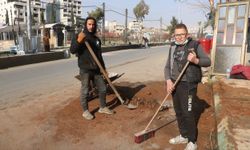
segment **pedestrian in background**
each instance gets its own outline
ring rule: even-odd
[[[48,31],[45,31],[45,33],[43,37],[43,41],[44,47],[45,52],[50,52],[50,43],[49,38],[50,40]]]
[[[144,43],[145,48],[148,48],[148,43],[149,41],[147,37],[143,37]]]
[[[70,49],[71,53],[76,54],[78,58],[78,67],[80,68],[81,88],[81,94],[80,99],[81,105],[83,109],[83,113],[82,116],[86,119],[91,121],[94,117],[89,111],[87,97],[88,99],[90,80],[93,80],[98,90],[99,97],[100,103],[100,107],[98,111],[100,113],[110,114],[109,115],[113,114],[113,111],[106,107],[106,88],[107,88],[98,66],[95,62],[87,48],[85,44],[85,40],[89,43],[98,59],[105,70],[105,65],[103,60],[101,48],[101,40],[96,36],[97,24],[96,19],[92,17],[87,17],[85,23],[84,30],[77,35],[76,39],[73,39],[71,45]]]
[[[197,121],[195,117],[195,112],[194,107],[198,99],[197,94],[197,88],[198,84],[201,80],[202,76],[201,67],[207,67],[211,65],[211,61],[204,51],[199,43],[195,41],[188,37],[188,32],[187,28],[185,24],[178,24],[175,28],[174,34],[175,42],[173,42],[171,47],[169,51],[169,56],[165,67],[164,72],[167,88],[167,93],[172,93],[174,109],[175,111],[180,135],[177,136],[169,140],[169,143],[173,144],[177,144],[188,143],[185,150],[197,150],[197,142],[196,144],[198,134]],[[174,88],[173,85],[186,63],[189,60],[189,65],[177,85]]]

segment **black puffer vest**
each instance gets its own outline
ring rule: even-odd
[[[198,65],[191,63],[189,63],[189,65],[186,70],[185,73],[187,80],[187,82],[195,82],[197,83],[201,81],[202,75],[201,67]],[[180,69],[178,70],[182,70],[182,69],[185,65],[187,61],[187,57],[190,52],[193,51],[197,54],[197,50],[199,43],[198,41],[192,40],[190,39],[189,41],[184,48],[185,53],[184,51],[183,59],[177,63],[181,64],[180,65]],[[177,48],[176,46],[175,48]]]

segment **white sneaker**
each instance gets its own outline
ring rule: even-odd
[[[105,108],[99,108],[98,112],[101,113],[109,114],[110,115],[114,114],[114,112],[107,107],[103,107]]]
[[[197,144],[192,142],[189,142],[184,150],[197,150]]]
[[[90,120],[91,120],[95,117],[87,110],[85,111],[84,111],[82,115],[85,119]]]
[[[188,143],[188,139],[183,137],[180,135],[176,136],[175,138],[171,138],[169,141],[170,144],[183,144]]]

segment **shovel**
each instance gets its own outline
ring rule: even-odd
[[[87,41],[85,41],[85,45],[86,45],[88,50],[93,58],[95,62],[98,66],[104,77],[105,78],[112,89],[121,103],[123,105],[129,109],[135,109],[139,106],[135,105],[129,103],[128,104],[126,103],[125,105],[125,102],[121,97],[117,90],[116,89],[113,85],[105,70],[98,59],[93,51],[93,50]]]

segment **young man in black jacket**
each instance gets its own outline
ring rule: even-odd
[[[177,24],[175,30],[174,35],[175,41],[172,45],[169,52],[169,56],[164,70],[166,83],[167,87],[167,92],[172,93],[174,108],[175,111],[180,134],[180,135],[176,137],[169,140],[169,143],[174,144],[188,143],[185,150],[197,150],[197,143],[196,145],[198,131],[197,126],[197,121],[195,115],[194,106],[197,100],[197,88],[198,84],[201,80],[202,76],[201,67],[207,67],[211,65],[211,61],[197,41],[195,41],[188,37],[188,32],[187,27],[183,24]],[[185,65],[188,60],[190,63],[179,82],[174,88],[173,85]]]
[[[78,67],[80,68],[81,86],[81,94],[80,99],[81,105],[84,111],[82,115],[85,119],[90,120],[91,120],[95,117],[89,112],[87,97],[88,97],[90,80],[93,80],[98,90],[100,102],[100,107],[98,111],[100,113],[110,114],[110,116],[114,112],[107,107],[106,106],[106,85],[102,76],[99,68],[92,57],[85,44],[85,40],[89,43],[93,50],[96,56],[102,65],[105,70],[105,65],[103,59],[101,49],[101,40],[96,36],[96,32],[97,28],[96,19],[91,17],[87,17],[85,23],[84,30],[77,35],[76,39],[73,39],[71,45],[70,49],[71,53],[76,54],[78,58]]]

